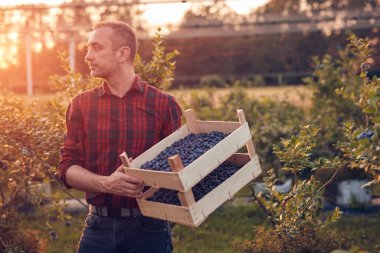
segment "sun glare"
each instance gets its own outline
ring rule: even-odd
[[[19,33],[12,32],[14,33],[9,33],[8,36],[7,36],[9,40],[13,41],[17,41],[17,40],[19,37]]]
[[[0,59],[3,59],[5,56],[5,49],[0,47]],[[6,61],[5,63],[3,60],[0,60],[0,68],[3,69],[7,67]]]
[[[237,13],[242,15],[247,14],[253,9],[261,6],[265,4],[269,0],[243,0],[241,1],[227,1],[227,4],[237,12]]]
[[[191,7],[192,3],[184,3],[179,0],[177,3],[170,3],[142,4],[141,7],[143,11],[143,19],[145,19],[152,28],[159,26],[163,27],[163,31],[167,30],[164,25],[175,25],[179,23],[185,13],[186,10]],[[9,34],[5,35],[7,41],[0,45],[0,68],[5,68],[10,63],[16,61],[17,50],[18,50],[16,45],[20,38],[20,34],[11,31]],[[239,14],[246,14],[253,9],[265,4],[268,0],[226,0],[225,2]],[[11,6],[27,4],[39,4],[58,5],[64,2],[64,0],[0,0],[0,6]],[[12,13],[11,20],[16,24],[24,23],[26,18],[20,12],[16,11]],[[41,51],[42,47],[41,41],[36,40],[33,42],[32,49],[36,52]],[[54,46],[54,41],[51,39],[45,38],[45,45],[49,48]],[[60,11],[58,8],[53,8],[49,11],[53,16]],[[33,37],[38,38],[38,34]]]
[[[143,15],[149,24],[156,25],[161,25],[169,23],[177,23],[183,16],[185,11],[190,7],[190,3],[176,3],[174,4],[161,4],[147,5],[143,5],[144,14]],[[170,13],[170,15],[167,14]]]
[[[183,16],[185,12],[191,5],[190,3],[180,3],[180,0],[178,0],[178,3],[147,4],[143,4],[142,7],[144,11],[143,17],[146,19],[148,23],[154,26],[167,24],[169,23],[173,24],[178,23]],[[226,0],[226,3],[238,13],[241,14],[247,14],[251,9],[256,8],[268,2],[268,0]],[[9,6],[25,4],[44,4],[55,5],[59,4],[63,2],[63,0],[0,0],[0,6]]]
[[[0,69],[4,69],[8,67],[10,63],[11,64],[16,64],[17,62],[18,47],[15,45],[11,45],[4,47],[0,46]]]
[[[2,0],[0,3],[1,6],[10,6],[26,4],[49,4],[53,5],[55,4],[59,4],[63,2],[63,0]]]

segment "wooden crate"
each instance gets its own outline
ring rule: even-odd
[[[207,121],[196,120],[193,110],[188,110],[184,112],[186,124],[176,131],[136,158],[130,164],[125,153],[120,156],[123,161],[126,173],[142,179],[146,185],[153,186],[145,192],[142,198],[137,199],[138,204],[143,214],[146,216],[163,219],[193,227],[197,227],[217,208],[227,200],[232,198],[234,194],[251,181],[261,174],[261,170],[258,158],[255,152],[249,128],[242,110],[238,110],[239,122]],[[139,169],[142,164],[153,159],[166,148],[170,146],[175,142],[185,137],[191,133],[208,133],[214,131],[220,131],[228,134],[228,136],[186,167],[184,168],[181,160],[178,155],[167,159],[172,170],[171,172],[147,170]],[[196,202],[191,189],[194,186],[216,168],[226,160],[241,167],[237,172],[202,198]],[[156,192],[160,188],[165,188],[179,191],[179,198],[182,205],[180,206],[155,202],[146,200]],[[244,146],[247,146],[248,154],[235,153]]]

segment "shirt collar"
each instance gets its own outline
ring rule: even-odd
[[[131,87],[127,92],[127,93],[131,91],[132,90],[136,90],[140,92],[141,93],[143,93],[144,89],[144,87],[143,83],[138,75],[137,74],[133,82]],[[112,94],[108,86],[107,81],[103,81],[103,82],[100,88],[99,92],[99,96],[108,95],[112,95]]]

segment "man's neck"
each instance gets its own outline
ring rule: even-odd
[[[131,88],[136,76],[136,75],[133,68],[130,68],[130,69],[122,71],[116,75],[115,75],[107,80],[107,84],[112,94],[118,97],[123,97],[130,88]]]

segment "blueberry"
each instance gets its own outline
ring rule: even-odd
[[[365,139],[366,138],[370,139],[374,134],[375,133],[371,130],[366,130],[368,131],[364,131],[360,133],[357,137],[357,140]]]
[[[357,136],[357,140],[359,140],[367,138],[367,132],[362,132]]]
[[[53,240],[54,240],[58,239],[58,235],[57,234],[54,230],[50,230],[49,233],[49,237]]]
[[[66,220],[65,223],[66,228],[67,227],[71,226],[71,221],[70,220]]]

